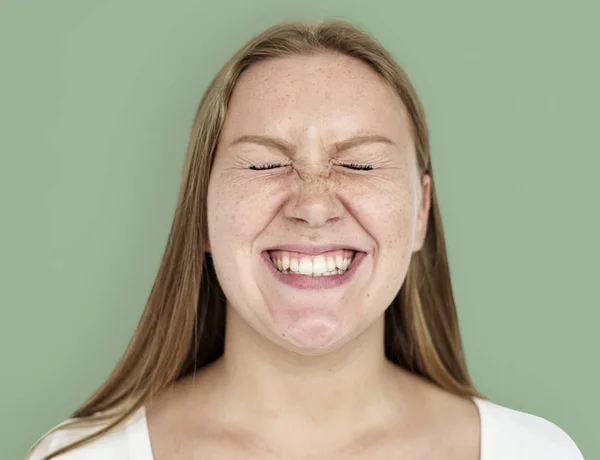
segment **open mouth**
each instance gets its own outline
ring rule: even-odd
[[[356,257],[357,251],[346,249],[342,249],[327,252],[316,255],[310,255],[288,251],[274,250],[267,251],[271,262],[276,269],[281,273],[285,275],[301,275],[313,277],[324,277],[344,274],[352,265]]]

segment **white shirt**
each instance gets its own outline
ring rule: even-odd
[[[539,417],[507,408],[482,399],[473,398],[480,412],[481,428],[481,443],[480,460],[583,460],[583,456],[571,438],[562,430],[552,423]],[[143,406],[123,426],[84,446],[55,457],[62,460],[153,460],[145,410]],[[98,429],[98,427],[84,427],[61,430],[44,437],[28,460],[41,460],[45,455]]]

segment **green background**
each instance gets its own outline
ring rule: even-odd
[[[73,412],[106,378],[126,346],[147,299],[168,236],[188,134],[195,109],[210,79],[238,47],[255,33],[282,19],[334,17],[348,19],[374,33],[409,73],[423,101],[430,124],[433,160],[447,237],[452,274],[468,361],[476,385],[494,402],[548,418],[570,434],[588,459],[600,458],[597,440],[600,425],[598,335],[599,188],[595,181],[600,167],[599,130],[599,2],[502,1],[286,1],[96,0],[4,0],[0,2],[0,200],[0,358],[2,365],[0,419],[0,458],[19,459],[39,436]]]

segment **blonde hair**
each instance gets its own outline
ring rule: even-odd
[[[404,284],[385,314],[385,354],[390,361],[431,381],[450,392],[467,397],[479,396],[470,379],[465,362],[452,290],[441,218],[438,206],[430,157],[429,135],[423,108],[406,74],[383,47],[374,39],[348,22],[330,21],[290,21],[273,26],[253,38],[236,53],[217,74],[206,91],[197,111],[189,139],[175,213],[165,252],[145,309],[127,349],[109,377],[90,399],[71,416],[77,419],[59,427],[63,429],[94,420],[109,420],[102,429],[45,457],[49,459],[96,439],[126,421],[155,394],[200,368],[216,360],[223,353],[225,299],[216,277],[210,258],[204,253],[204,243],[207,239],[207,189],[214,155],[232,91],[242,73],[257,62],[280,57],[333,52],[353,57],[368,65],[398,94],[408,112],[420,172],[431,176],[431,207],[426,238],[423,248],[413,255]]]

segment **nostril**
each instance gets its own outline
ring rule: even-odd
[[[291,220],[295,223],[308,223],[308,221],[307,220],[300,217],[292,216],[290,216],[290,220]]]

